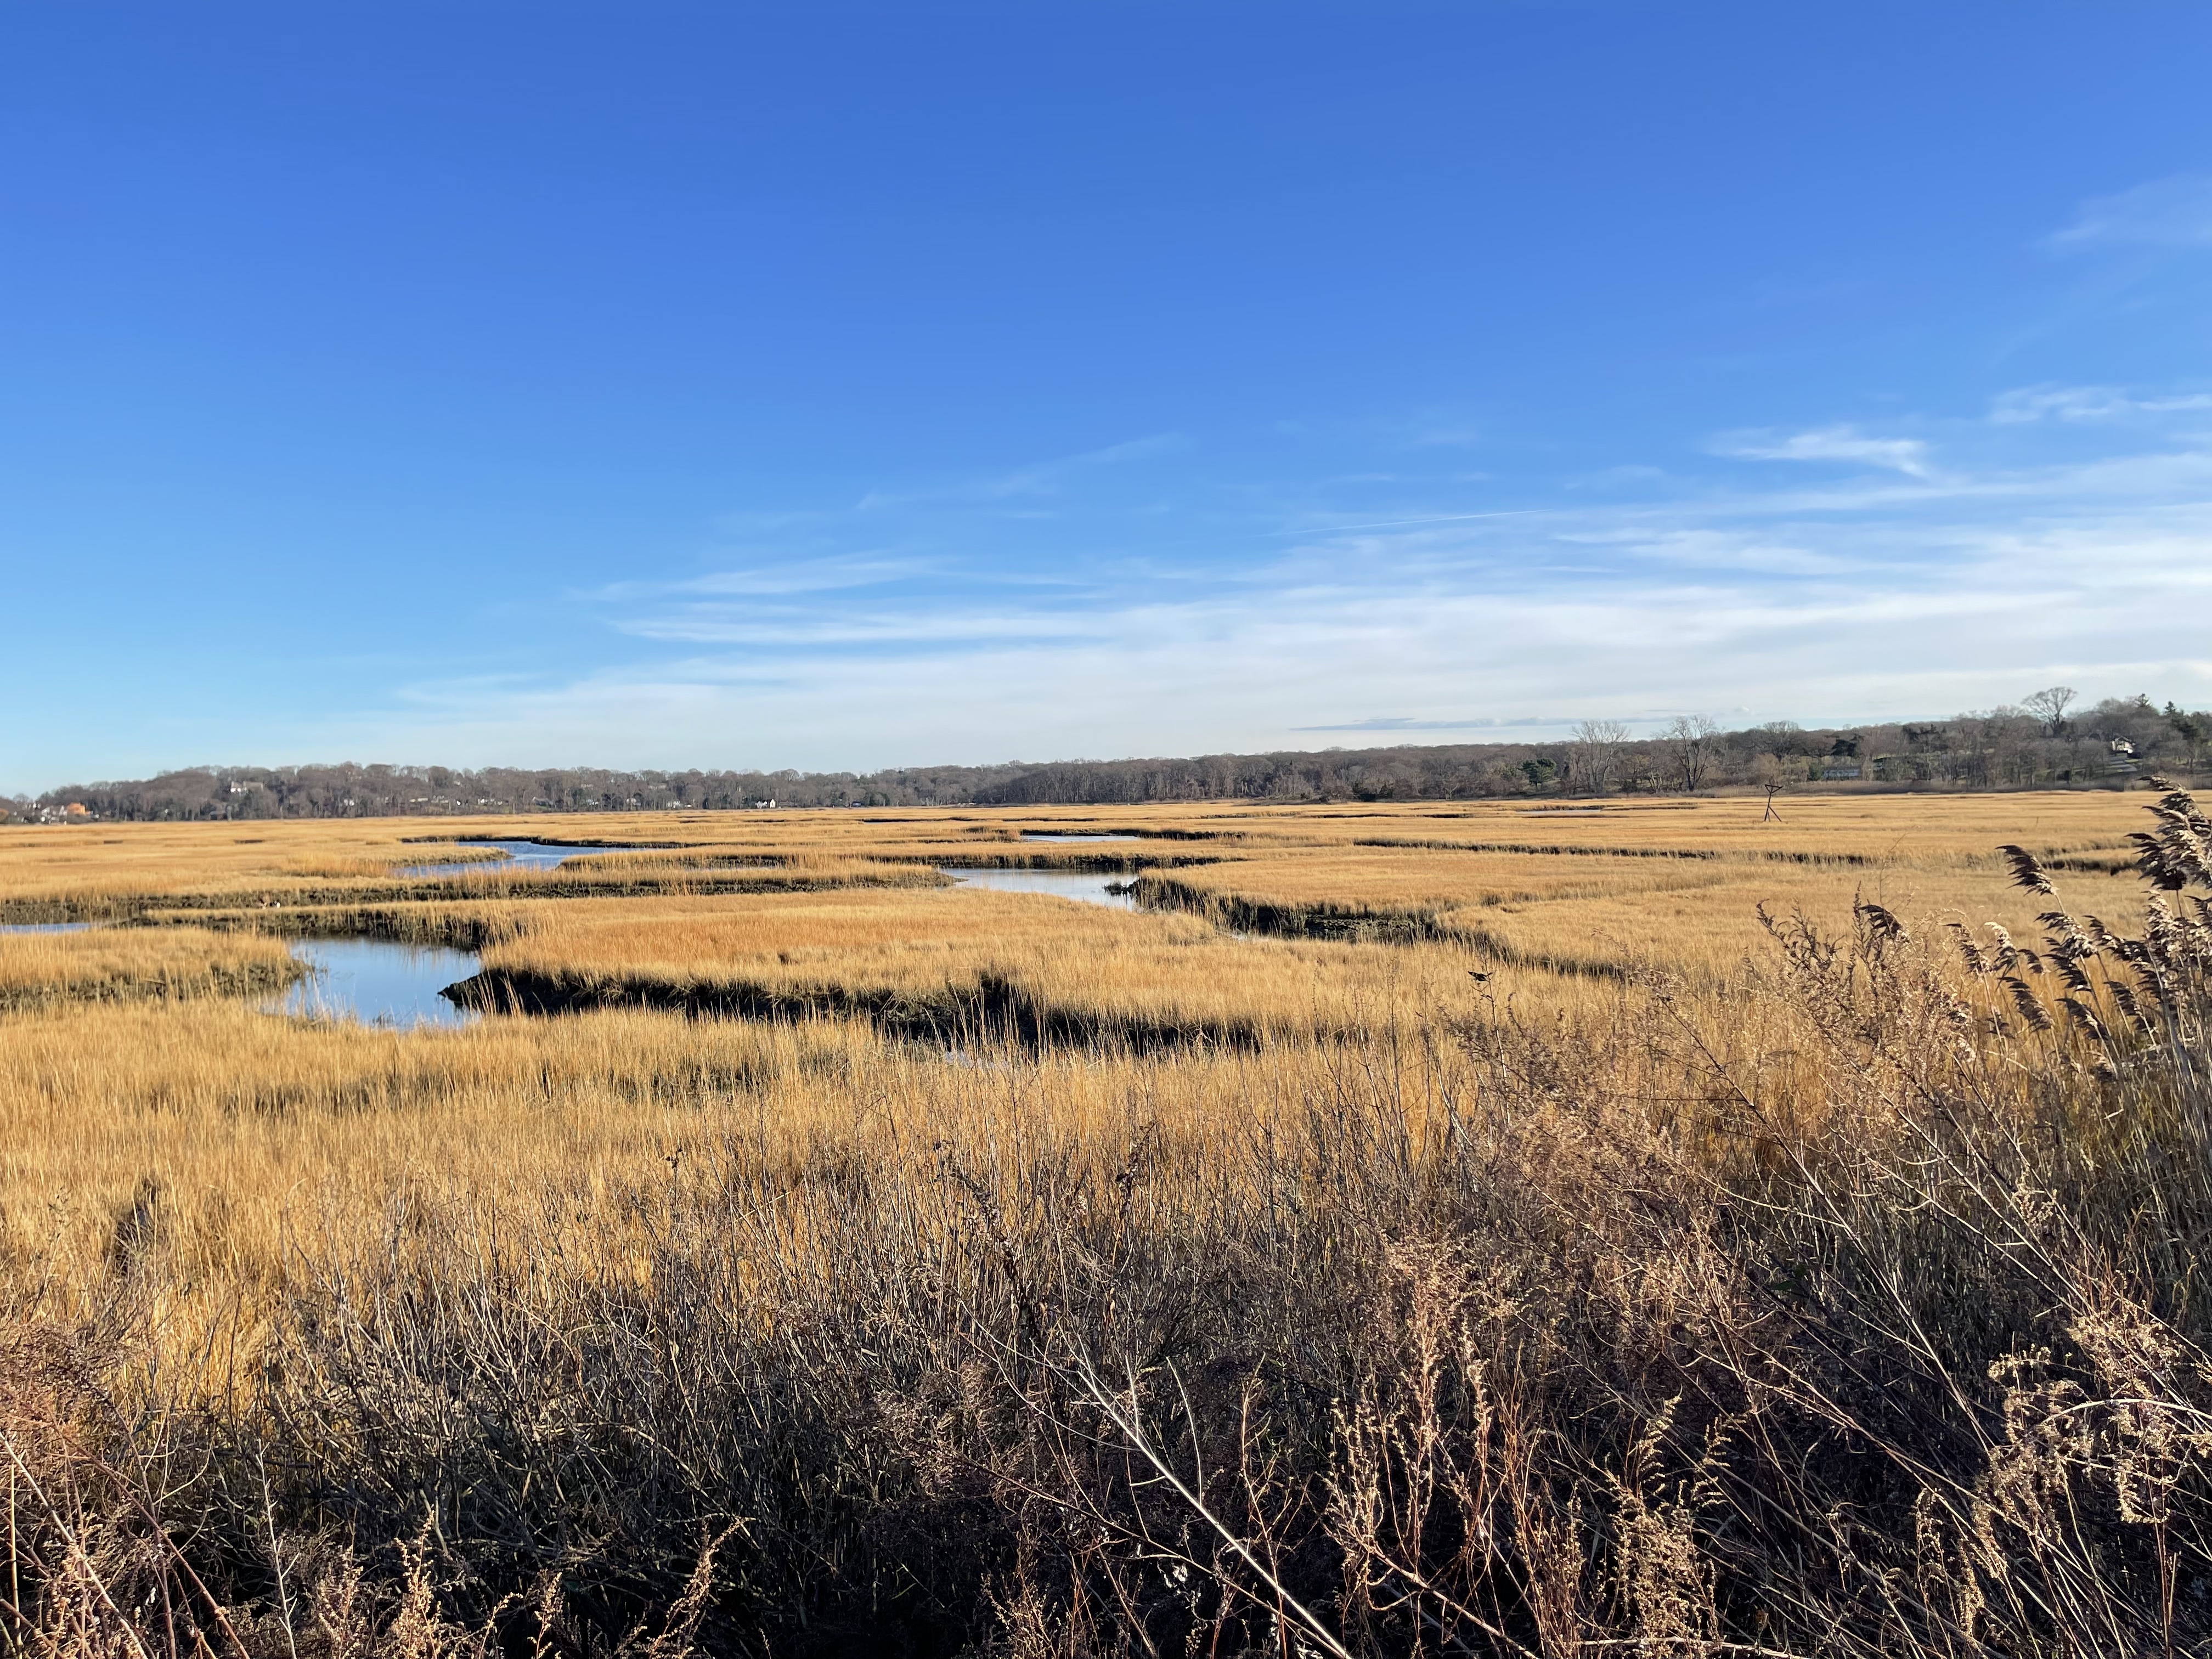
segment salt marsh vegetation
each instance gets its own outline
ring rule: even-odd
[[[1982,1655],[2194,1652],[2212,1638],[2206,1245],[2212,1241],[2212,875],[2196,803],[2144,794],[1795,801],[1780,826],[1741,799],[1558,815],[1496,805],[648,815],[622,823],[633,848],[541,872],[421,878],[422,820],[0,830],[0,907],[23,921],[103,920],[92,932],[0,937],[0,1425],[12,1495],[0,1644],[42,1654],[1115,1653]],[[289,943],[352,935],[471,950],[472,1024],[402,1030],[262,1011],[298,969]],[[1134,884],[1134,911],[945,884],[940,866],[1108,872]],[[467,834],[593,840],[607,819],[469,820]]]

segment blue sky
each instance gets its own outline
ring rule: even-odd
[[[0,11],[1,789],[32,789],[190,763],[336,760],[835,768],[1555,733],[1580,717],[1858,720],[1991,706],[2047,684],[2212,702],[2212,9],[2186,4],[939,4],[15,5]]]

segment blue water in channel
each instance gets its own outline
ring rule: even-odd
[[[1025,869],[969,868],[943,866],[939,871],[964,885],[1004,891],[1048,894],[1079,902],[1133,911],[1137,907],[1133,893],[1109,893],[1107,886],[1133,881],[1133,876],[1110,872],[1049,871]]]
[[[414,945],[379,939],[298,939],[288,948],[310,970],[307,976],[263,1005],[264,1012],[294,1017],[343,1021],[398,1030],[466,1026],[482,1018],[479,1011],[456,1006],[439,993],[480,971],[478,954],[449,947]],[[964,886],[1003,891],[1042,894],[1132,912],[1137,908],[1133,894],[1107,891],[1131,878],[1109,872],[946,867],[941,872]],[[575,856],[636,849],[615,847],[550,847],[529,842],[471,843],[497,847],[511,854],[510,860],[409,866],[399,872],[408,876],[462,875],[519,868],[552,868]],[[0,934],[58,934],[87,931],[98,923],[64,922],[0,926]],[[1038,836],[1034,839],[1136,839],[1133,836]]]
[[[508,855],[504,859],[416,865],[400,867],[396,873],[407,878],[441,877],[496,874],[520,870],[544,870],[556,868],[571,859],[590,855],[644,850],[634,847],[600,845],[554,845],[528,841],[473,841],[460,844],[499,849]]]
[[[457,1006],[439,994],[444,988],[476,974],[482,965],[477,953],[447,947],[420,946],[374,939],[309,940],[293,941],[289,949],[311,971],[309,976],[263,1005],[265,1012],[301,1018],[349,1021],[392,1030],[465,1026],[482,1018],[479,1011]],[[1127,878],[1107,872],[946,868],[944,872],[963,885],[1006,891],[1043,894],[1127,910],[1136,908],[1133,895],[1107,892],[1107,885]]]
[[[481,1017],[478,1011],[459,1007],[440,996],[441,990],[477,973],[482,964],[477,953],[447,947],[411,945],[373,939],[297,940],[289,946],[293,956],[311,969],[310,975],[263,1005],[265,1012],[335,1021],[350,1020],[392,1030],[467,1025]]]

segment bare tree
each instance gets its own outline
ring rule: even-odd
[[[1720,731],[1716,722],[1701,714],[1679,715],[1662,736],[1671,754],[1686,793],[1694,793],[1705,783],[1711,769],[1713,741]]]
[[[2055,738],[2063,735],[2065,725],[2065,711],[2078,695],[2072,687],[2058,685],[2039,690],[2025,698],[2022,706],[2025,710],[2044,722],[2049,736]]]
[[[1575,727],[1571,742],[1574,757],[1573,775],[1593,793],[1603,793],[1611,787],[1619,764],[1620,751],[1632,735],[1626,726],[1618,720],[1583,720]]]

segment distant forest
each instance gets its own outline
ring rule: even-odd
[[[80,784],[0,804],[0,815],[48,819],[84,812],[111,820],[173,820],[733,809],[1118,804],[1210,799],[1273,801],[1455,799],[1692,793],[1731,786],[1996,789],[2112,786],[2143,773],[2195,773],[2212,747],[2212,711],[2191,712],[2140,696],[2078,708],[2069,690],[2054,686],[2011,707],[1942,720],[1815,731],[1784,721],[1734,732],[1686,716],[1660,734],[1637,738],[1619,722],[1586,721],[1565,741],[1403,746],[1171,758],[902,768],[867,774],[690,770],[680,772],[344,764],[186,769],[146,780]]]

